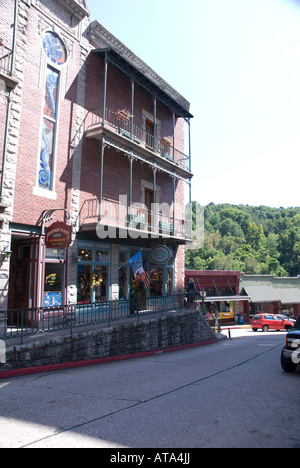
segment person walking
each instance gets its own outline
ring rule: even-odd
[[[190,278],[188,282],[187,295],[188,293],[188,304],[193,304],[195,300],[195,293],[196,295],[195,284],[193,278]]]

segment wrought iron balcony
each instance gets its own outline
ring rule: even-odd
[[[12,53],[11,49],[8,48],[0,43],[0,73],[3,74],[7,75],[11,75],[12,65]]]
[[[168,238],[174,238],[187,241],[192,239],[191,226],[191,222],[184,219],[171,216],[167,213],[159,212],[155,214],[154,211],[149,210],[141,204],[137,203],[129,206],[121,201],[111,200],[107,198],[103,198],[100,212],[100,206],[99,199],[93,199],[85,200],[80,211],[80,221],[81,229],[86,230],[94,226],[99,222],[103,225],[113,227],[127,231],[139,231],[145,234]]]
[[[163,158],[167,162],[184,170],[190,172],[190,157],[176,148],[172,137],[164,136],[159,138],[133,122],[133,118],[130,114],[118,109],[114,110],[106,108],[104,113],[102,108],[98,108],[88,112],[84,124],[84,129],[87,136],[91,135],[95,136],[97,129],[101,129],[106,128],[117,134],[128,143],[129,141],[133,144]]]

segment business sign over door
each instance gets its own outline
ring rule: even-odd
[[[56,222],[50,226],[46,228],[45,235],[45,242],[46,248],[54,249],[55,248],[67,248],[70,246],[72,237],[72,227],[67,225],[62,222]]]

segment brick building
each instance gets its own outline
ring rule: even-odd
[[[190,238],[190,224],[185,218],[185,207],[191,189],[190,124],[190,105],[184,98],[98,22],[90,23],[88,6],[85,0],[0,0],[1,23],[0,40],[0,118],[1,182],[0,205],[0,309],[15,309],[74,303],[87,303],[128,298],[135,296],[167,295],[182,291],[184,286],[184,247]],[[145,289],[133,280],[129,259],[142,248],[144,262],[149,264],[150,286]],[[59,242],[45,245],[45,234],[55,221],[71,227],[71,243],[67,249],[59,248]]]
[[[300,314],[300,277],[277,278],[272,275],[248,275],[241,273],[240,289],[242,294],[247,294],[251,297],[250,306],[251,314],[253,315],[259,312],[263,312],[271,314],[279,314],[281,313],[289,316],[292,318],[297,318]]]
[[[194,283],[198,298],[198,303],[204,300],[207,317],[214,321],[216,309],[218,312],[218,318],[221,323],[230,323],[239,321],[248,322],[250,317],[250,298],[245,291],[240,294],[240,285],[241,273],[238,271],[204,271],[186,270],[185,275],[185,286],[188,290],[188,283],[191,278]]]

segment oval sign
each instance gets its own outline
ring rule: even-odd
[[[163,245],[159,246],[157,246],[152,249],[150,253],[150,259],[152,263],[157,264],[163,265],[168,263],[171,257],[171,252],[169,248]]]

